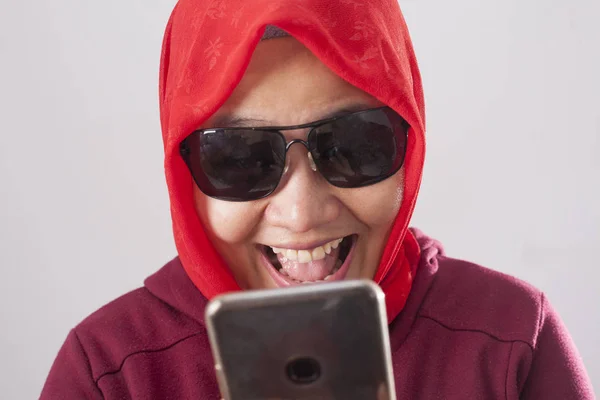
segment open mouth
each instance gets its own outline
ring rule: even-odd
[[[345,277],[349,267],[358,235],[350,235],[339,239],[336,239],[314,249],[302,250],[284,249],[263,245],[261,247],[263,262],[278,286],[283,286],[341,280]]]

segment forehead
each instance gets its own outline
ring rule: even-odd
[[[300,43],[291,37],[286,37],[260,42],[242,79],[232,94],[223,105],[204,125],[216,126],[215,122],[239,119],[246,120],[255,120],[258,125],[295,125],[320,119],[335,113],[339,109],[355,109],[359,105],[365,108],[381,105],[375,98],[343,80],[326,67],[322,62]]]

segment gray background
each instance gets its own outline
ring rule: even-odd
[[[0,340],[0,391],[7,400],[36,398],[51,364],[69,329],[98,307],[142,283],[143,279],[175,255],[162,164],[162,150],[157,107],[158,62],[162,34],[174,0],[107,0],[100,2],[73,0],[2,1],[0,16],[0,108],[1,120],[0,169]],[[428,103],[428,156],[423,187],[413,224],[442,240],[451,256],[465,258],[524,279],[544,290],[570,329],[596,387],[600,387],[600,346],[599,342],[600,266],[596,253],[600,239],[600,77],[600,3],[596,0],[543,1],[523,0],[407,0],[402,3],[420,60]]]

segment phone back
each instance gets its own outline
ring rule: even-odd
[[[243,292],[216,297],[208,306],[206,315],[218,379],[222,394],[227,400],[280,399],[386,399],[395,399],[384,298],[382,290],[371,281],[344,281],[279,289]]]

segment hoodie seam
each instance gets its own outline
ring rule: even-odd
[[[75,329],[72,329],[73,333],[78,344],[81,349],[86,361],[88,367],[88,371],[90,375],[91,378],[93,379],[93,374],[90,359],[85,348],[84,347]],[[98,385],[97,380],[93,380],[94,384],[99,394],[101,395],[102,399],[105,399],[103,392],[100,389]]]
[[[478,333],[483,334],[499,342],[506,343],[513,343],[517,342],[526,344],[531,350],[533,353],[533,348],[532,344],[524,340],[520,339],[503,339],[493,334],[486,331],[480,329],[468,328],[455,328],[451,327],[435,318],[428,316],[424,315],[420,315],[417,317],[433,321],[434,322],[446,329],[455,332],[465,332]]]
[[[509,374],[510,368],[513,352],[514,346],[514,342],[512,342],[511,345],[506,369],[505,386],[505,399],[508,400],[508,388]]]
[[[546,311],[545,308],[545,304],[546,300],[545,297],[544,292],[540,292],[540,299],[539,316],[537,324],[535,338],[533,342],[534,346],[533,345],[532,350],[536,349],[538,346],[539,337],[540,337],[543,324],[545,317],[544,315]]]
[[[133,356],[140,354],[146,354],[157,353],[168,350],[183,342],[187,340],[203,334],[205,331],[201,331],[186,336],[177,340],[166,346],[156,349],[147,349],[135,351],[126,355],[123,359],[120,365],[117,369],[110,371],[102,373],[95,381],[96,385],[98,385],[98,382],[103,378],[107,376],[118,374],[123,368],[127,360]]]

